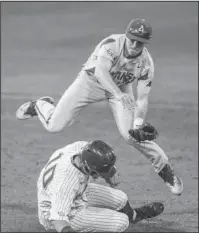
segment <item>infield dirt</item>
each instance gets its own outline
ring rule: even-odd
[[[27,2],[16,3],[2,2],[1,8],[1,94],[1,232],[43,232],[37,218],[37,203],[36,182],[41,169],[54,150],[76,140],[87,140],[100,139],[105,141],[113,146],[118,156],[117,164],[122,176],[122,181],[118,188],[126,192],[132,205],[136,207],[151,201],[162,201],[165,206],[164,212],[158,217],[148,222],[143,221],[135,225],[130,225],[127,231],[136,232],[198,232],[198,53],[198,7],[197,2],[134,2],[130,3],[84,2],[61,2],[57,3]],[[57,102],[61,95],[74,79],[98,42],[104,37],[114,33],[123,33],[128,21],[136,17],[143,17],[149,20],[153,26],[153,41],[148,47],[154,59],[155,65],[155,77],[152,87],[147,120],[156,126],[160,134],[157,143],[164,149],[176,171],[184,181],[184,193],[179,197],[173,196],[166,187],[160,178],[156,175],[148,161],[140,153],[126,145],[124,141],[119,134],[111,112],[107,104],[96,104],[83,110],[73,126],[60,133],[52,134],[46,132],[37,119],[25,121],[18,121],[15,117],[15,112],[22,103],[30,99],[34,99],[44,95],[51,95]]]

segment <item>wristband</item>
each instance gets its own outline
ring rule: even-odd
[[[133,123],[133,129],[137,129],[141,127],[144,121],[142,118],[136,118]]]

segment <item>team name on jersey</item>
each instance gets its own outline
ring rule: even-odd
[[[127,84],[133,82],[135,79],[136,78],[134,74],[130,72],[121,71],[117,71],[115,72],[113,71],[110,73],[113,78],[115,81],[123,84]]]

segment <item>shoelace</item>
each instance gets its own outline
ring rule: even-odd
[[[26,115],[33,114],[35,113],[32,111],[35,111],[33,107],[35,102],[35,101],[30,100],[31,103],[29,108],[28,109],[26,113]]]

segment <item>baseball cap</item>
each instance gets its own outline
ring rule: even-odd
[[[149,43],[152,35],[152,28],[150,24],[144,19],[138,18],[131,20],[126,29],[125,34],[127,38],[139,41],[145,43]]]

